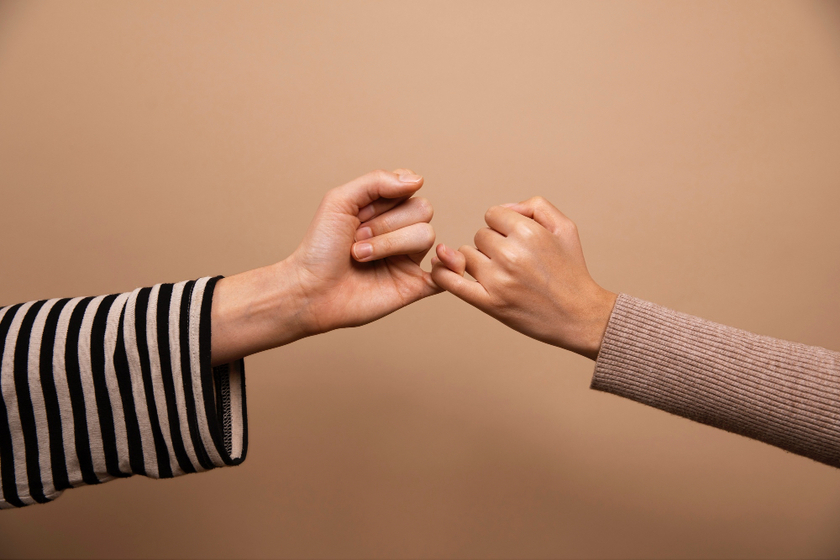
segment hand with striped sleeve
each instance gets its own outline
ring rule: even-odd
[[[370,322],[414,301],[441,291],[419,264],[434,242],[431,204],[413,196],[424,181],[407,169],[373,172],[327,193],[300,247],[285,261],[224,279],[219,277],[144,288],[124,294],[31,302],[0,308],[0,509],[49,502],[67,489],[137,474],[161,479],[243,462],[247,448],[247,423],[243,356],[321,332]]]
[[[293,254],[279,263],[224,279],[219,282],[213,306],[213,362],[220,363],[339,328],[357,326],[371,322],[413,302],[442,291],[419,265],[434,243],[435,235],[430,223],[433,213],[432,205],[425,199],[412,196],[423,186],[423,178],[407,169],[398,169],[393,172],[374,171],[330,191],[325,195],[300,245]]]
[[[138,474],[161,479],[242,462],[247,447],[243,361],[239,360],[211,368],[211,303],[218,278],[204,278],[194,281],[159,285],[114,295],[31,302],[0,308],[0,505],[1,509],[51,501],[67,488],[98,483]]]

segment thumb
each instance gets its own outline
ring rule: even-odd
[[[330,191],[326,198],[332,203],[339,205],[344,211],[357,216],[360,209],[381,198],[394,199],[404,197],[409,197],[422,187],[423,177],[407,171],[399,174],[377,169]]]

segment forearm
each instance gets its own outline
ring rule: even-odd
[[[766,442],[827,464],[840,466],[840,353],[817,347],[762,336],[681,313],[622,294],[618,300],[604,338],[592,383],[592,388],[613,393],[694,420]]]
[[[299,290],[296,273],[289,261],[285,260],[272,265],[252,270],[219,280],[216,286],[212,307],[212,365],[228,363],[245,356],[291,343],[308,335],[302,316],[304,307],[302,295]]]

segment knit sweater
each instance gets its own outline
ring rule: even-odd
[[[0,308],[0,509],[52,501],[68,488],[139,474],[160,479],[243,462],[247,443],[243,360],[215,368],[210,366],[212,296],[217,278],[203,278],[195,281],[167,284],[106,296],[31,302]]]
[[[829,465],[840,467],[840,353],[817,347],[762,336],[681,313],[621,293],[618,298],[607,327],[591,384],[592,388],[622,396],[703,423],[765,442]]]

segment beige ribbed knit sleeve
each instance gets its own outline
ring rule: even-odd
[[[821,348],[762,336],[681,313],[621,293],[618,298],[605,334],[591,387],[631,399],[687,418],[759,440],[840,468],[840,353]]]

